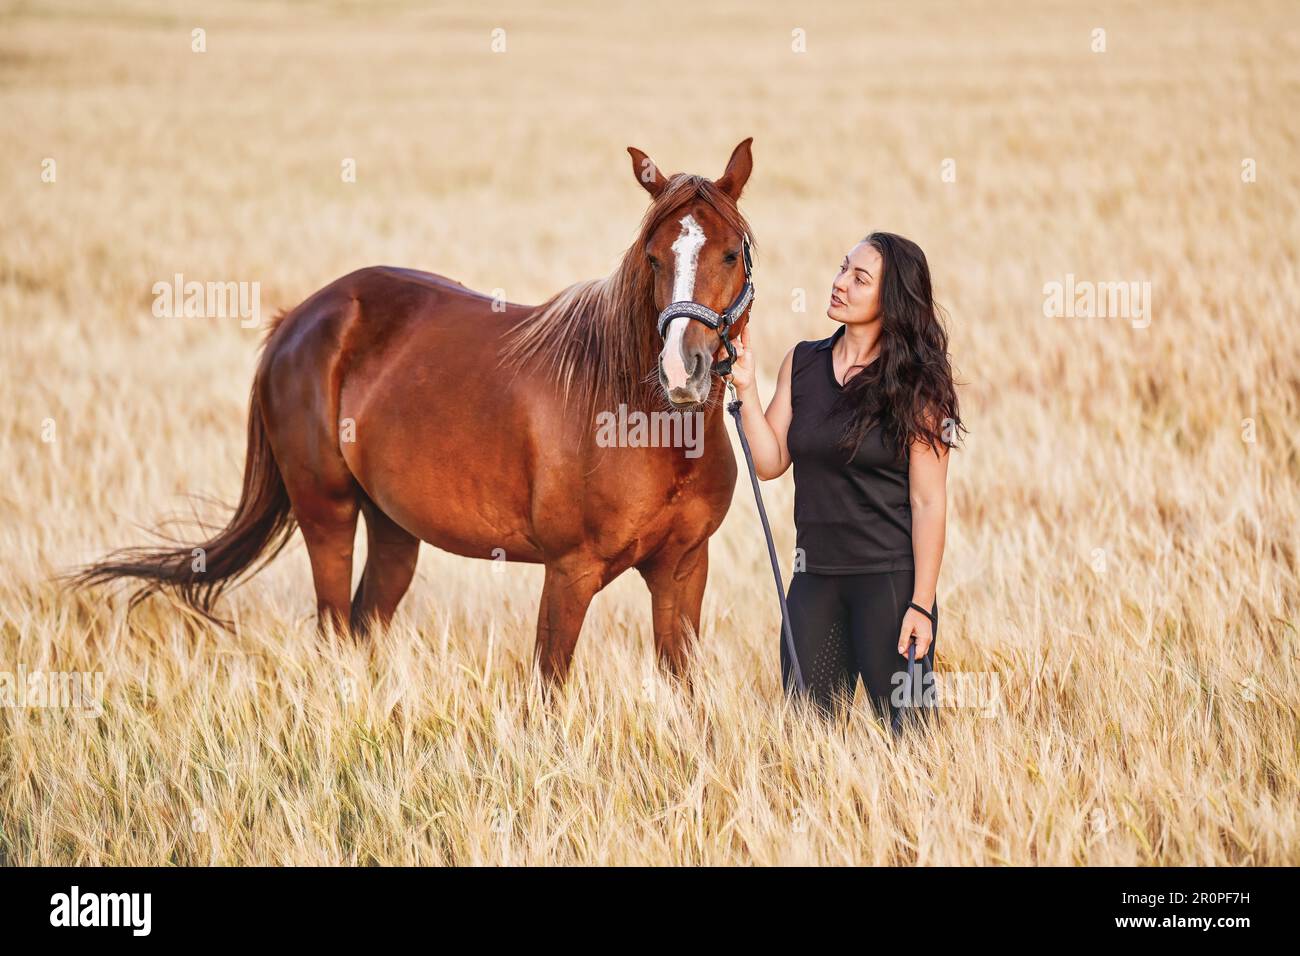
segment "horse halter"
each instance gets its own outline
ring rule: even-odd
[[[729,336],[730,329],[743,315],[752,303],[755,291],[752,279],[752,258],[748,233],[743,235],[742,252],[745,277],[744,285],[729,307],[721,314],[697,302],[689,300],[682,300],[671,303],[658,316],[657,328],[661,338],[666,338],[667,325],[675,318],[684,317],[697,321],[718,332],[727,353],[727,357],[714,363],[711,370],[720,376],[729,375],[738,354]]]

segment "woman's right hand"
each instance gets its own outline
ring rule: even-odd
[[[737,358],[732,364],[731,379],[738,395],[746,394],[754,387],[755,379],[755,367],[752,353],[749,347],[749,325],[748,320],[741,331],[740,340],[736,345]]]

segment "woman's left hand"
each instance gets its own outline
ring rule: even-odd
[[[909,608],[903,620],[898,643],[898,652],[906,658],[909,644],[916,641],[915,659],[918,661],[925,656],[929,649],[933,639],[932,624],[929,618],[914,608]]]

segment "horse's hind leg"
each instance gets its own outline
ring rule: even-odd
[[[322,633],[330,625],[341,634],[349,627],[351,605],[350,596],[354,543],[358,511],[357,496],[317,499],[308,504],[300,500],[294,502],[291,488],[290,495],[308,551],[317,598],[317,624]]]
[[[318,627],[323,631],[328,625],[343,633],[350,626],[352,561],[361,490],[344,462],[327,413],[304,404],[295,386],[300,380],[298,371],[292,368],[281,375],[273,375],[263,381],[263,409],[268,415],[268,434],[294,515],[306,542],[316,592]]]
[[[361,504],[367,530],[368,554],[362,577],[352,601],[351,626],[354,634],[365,635],[373,623],[385,628],[389,624],[401,599],[409,587],[415,572],[419,550],[419,539],[399,526],[366,497]]]

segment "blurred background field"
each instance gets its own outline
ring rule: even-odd
[[[0,671],[101,671],[107,677],[102,717],[0,706],[0,861],[19,864],[499,863],[1300,864],[1297,557],[1300,546],[1300,125],[1300,14],[1292,3],[911,4],[95,3],[0,3],[0,453]],[[313,592],[301,543],[228,599],[236,634],[200,627],[163,599],[127,618],[120,599],[60,592],[52,576],[113,546],[148,540],[141,526],[190,508],[186,495],[238,496],[248,391],[261,334],[232,319],[155,319],[150,309],[158,280],[258,281],[267,317],[350,269],[380,263],[429,269],[525,303],[611,269],[632,238],[645,203],[624,148],[636,144],[665,169],[719,175],[733,146],[753,135],[755,170],[742,202],[758,243],[753,341],[768,391],[785,349],[833,330],[820,308],[840,256],[870,229],[900,231],[926,249],[949,324],[969,440],[952,462],[938,648],[940,672],[998,676],[998,715],[948,708],[938,730],[890,745],[857,708],[847,728],[831,731],[781,707],[777,673],[778,619],[756,514],[745,481],[712,548],[695,701],[679,696],[655,674],[645,587],[629,574],[597,598],[578,647],[574,680],[550,715],[525,707],[540,569],[470,561],[428,550],[394,628],[368,645],[321,645],[312,633]],[[1066,278],[1151,282],[1151,321],[1043,317],[1043,285]],[[786,568],[794,542],[790,476],[764,486]]]

